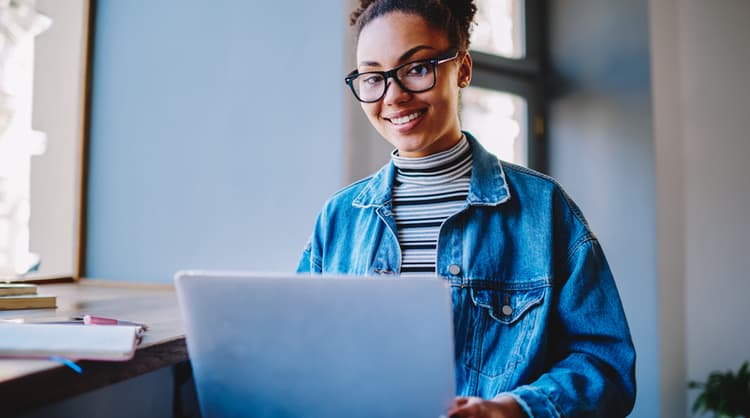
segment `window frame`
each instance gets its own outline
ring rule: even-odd
[[[470,49],[473,64],[472,85],[486,89],[514,94],[527,101],[527,167],[546,173],[548,167],[545,125],[547,109],[544,97],[546,50],[546,34],[544,22],[544,0],[521,0],[524,4],[524,31],[526,50],[523,57],[516,59]]]

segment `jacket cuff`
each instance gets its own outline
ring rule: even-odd
[[[513,398],[530,418],[562,418],[561,414],[549,398],[540,390],[531,386],[520,386],[512,391],[498,394],[495,399],[505,396],[509,396]]]

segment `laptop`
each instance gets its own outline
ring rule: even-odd
[[[453,330],[450,288],[448,282],[435,278],[397,278],[335,277],[187,271],[177,273],[175,279],[178,299],[186,329],[187,347],[192,364],[201,411],[206,418],[242,417],[379,418],[400,416],[434,418],[444,416],[455,397]]]

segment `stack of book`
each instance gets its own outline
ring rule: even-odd
[[[41,295],[37,294],[37,285],[33,284],[19,283],[0,283],[0,310],[37,309],[52,308],[56,308],[56,297],[49,295]]]

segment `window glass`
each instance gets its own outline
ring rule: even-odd
[[[522,97],[499,91],[472,86],[462,90],[461,107],[461,118],[462,128],[473,134],[487,150],[498,156],[502,160],[525,166],[528,166],[528,154],[527,145],[528,141],[527,106],[526,100]]]
[[[51,20],[35,11],[33,1],[3,2],[0,6],[0,74],[0,279],[21,275],[37,269],[41,258],[30,250],[30,208],[31,156],[44,154],[47,139],[43,133],[32,130],[31,125],[32,95],[33,91],[34,37],[48,28]]]
[[[524,17],[524,0],[477,0],[476,26],[473,28],[470,47],[474,50],[504,57],[518,59],[526,56]]]

